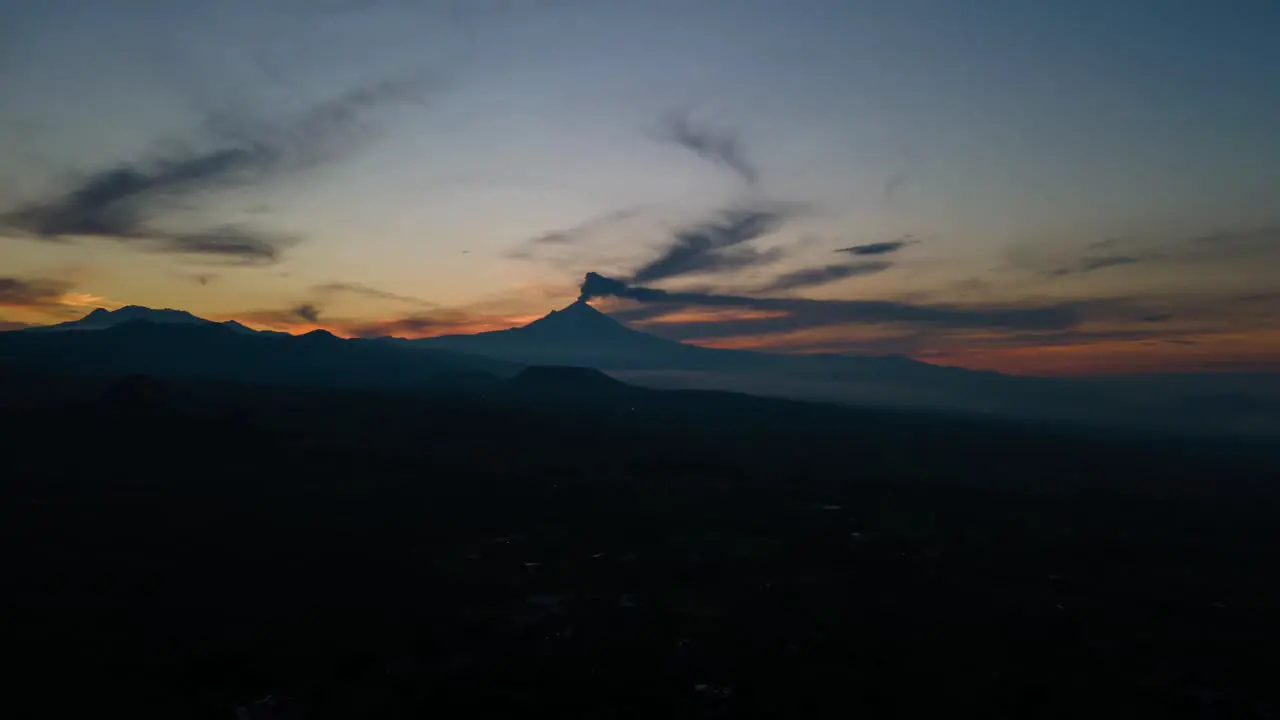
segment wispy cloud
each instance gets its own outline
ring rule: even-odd
[[[427,306],[432,304],[420,298],[395,293],[379,289],[362,283],[350,282],[330,282],[314,286],[311,290],[318,295],[325,297],[346,294],[370,299],[400,302],[414,305]]]
[[[110,309],[121,307],[122,303],[92,294],[75,290],[75,283],[65,279],[41,278],[0,277],[0,308],[56,317],[80,312],[85,308],[103,307]]]
[[[294,240],[242,227],[218,227],[195,232],[168,232],[157,221],[186,201],[197,201],[207,194],[252,185],[281,175],[306,169],[337,157],[350,149],[361,134],[360,119],[365,110],[392,102],[419,99],[422,87],[419,77],[408,81],[391,81],[365,86],[323,103],[289,122],[272,127],[224,126],[218,148],[206,150],[191,150],[130,162],[89,174],[58,194],[0,214],[0,230],[49,242],[81,237],[106,239],[133,245],[145,251],[196,256],[249,264],[269,264],[279,261],[280,253]]]
[[[0,277],[0,307],[17,308],[39,308],[58,305],[71,289],[73,284],[62,280],[46,279],[26,279],[14,277]]]
[[[198,232],[175,234],[149,241],[147,246],[156,253],[197,256],[221,264],[246,265],[270,265],[279,261],[284,250],[299,242],[296,238],[274,235],[234,226],[227,226]]]
[[[178,276],[196,284],[202,286],[207,286],[212,284],[218,280],[219,276],[211,273],[193,273],[189,274],[183,274]]]
[[[554,247],[574,247],[593,239],[603,232],[620,224],[640,217],[641,211],[635,207],[612,212],[592,218],[571,227],[544,233],[528,239],[506,253],[507,257],[515,259],[531,259],[542,249]]]
[[[625,209],[603,215],[567,229],[551,232],[532,238],[529,242],[536,245],[563,245],[574,244],[590,238],[595,232],[619,222],[635,217],[639,212],[634,209]]]
[[[1077,326],[1084,318],[1088,303],[1063,303],[1034,307],[988,307],[923,305],[881,300],[819,300],[800,298],[768,298],[710,293],[674,292],[636,285],[595,273],[588,273],[581,287],[581,298],[616,297],[648,304],[668,304],[676,306],[731,307],[784,312],[787,317],[762,321],[780,328],[794,328],[844,323],[885,324],[907,324],[959,328],[1065,329]]]
[[[1131,264],[1140,262],[1139,258],[1128,256],[1112,256],[1108,257],[1095,257],[1085,258],[1080,265],[1080,271],[1084,272],[1088,272],[1105,268]]]
[[[912,236],[908,235],[892,241],[885,241],[858,245],[837,249],[836,252],[845,253],[857,256],[877,256],[895,253],[910,245],[920,242]]]
[[[1280,225],[1265,225],[1261,226],[1225,230],[1193,236],[1179,242],[1165,244],[1158,252],[1176,260],[1193,263],[1226,261],[1267,263],[1267,267],[1276,267],[1280,259]]]
[[[1178,236],[1152,237],[1131,236],[1107,238],[1084,245],[1073,257],[1052,261],[1035,255],[1027,249],[1016,249],[1012,255],[1014,266],[1043,275],[1056,277],[1091,273],[1108,268],[1141,264],[1179,265],[1183,266],[1225,263],[1242,265],[1252,263],[1260,267],[1271,266],[1280,259],[1280,226],[1262,225],[1257,226]]]
[[[367,338],[386,337],[406,337],[410,338],[477,331],[475,322],[448,314],[421,313],[383,319],[356,322],[348,324],[344,329],[350,336]]]
[[[1140,263],[1141,259],[1135,256],[1121,255],[1114,256],[1092,256],[1081,258],[1075,265],[1058,267],[1046,273],[1053,276],[1059,276],[1088,273],[1107,268]]]
[[[295,307],[291,311],[293,315],[302,320],[312,323],[318,323],[321,310],[317,305],[310,303],[305,303]]]
[[[249,326],[297,334],[322,328],[342,337],[374,338],[391,337],[414,338],[453,334],[468,334],[512,327],[535,319],[453,309],[432,309],[385,317],[366,318],[332,317],[324,314],[322,306],[312,303],[304,303],[291,307],[259,310],[228,315],[221,319],[235,320]]]
[[[726,211],[714,220],[677,232],[669,243],[657,256],[634,271],[631,276],[632,283],[648,283],[681,276],[700,274],[712,274],[772,263],[783,256],[782,250],[776,249],[763,251],[742,245],[775,231],[789,216],[783,209],[759,207]]]
[[[737,135],[726,129],[695,121],[687,110],[669,113],[663,120],[658,132],[659,139],[675,144],[712,163],[728,169],[748,184],[756,183],[759,176],[758,170],[748,158]]]
[[[283,308],[254,310],[231,315],[221,319],[231,319],[253,326],[271,328],[288,332],[315,329],[320,323],[323,308],[316,303],[305,302]]]
[[[880,273],[892,267],[892,263],[879,261],[842,264],[832,264],[819,267],[807,268],[783,274],[756,291],[761,293],[780,292],[820,286],[843,279]]]

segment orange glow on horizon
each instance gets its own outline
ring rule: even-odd
[[[686,323],[712,323],[729,321],[767,319],[786,317],[786,312],[777,311],[726,309],[710,310],[684,309],[636,323],[638,325]]]
[[[467,318],[447,318],[433,319],[428,316],[420,318],[392,318],[365,320],[345,318],[312,322],[287,317],[271,318],[249,314],[234,314],[220,317],[222,321],[233,320],[254,330],[267,330],[299,335],[318,330],[325,330],[337,336],[346,338],[387,336],[408,339],[418,339],[448,335],[465,335],[507,329],[527,324],[541,316],[503,316]]]
[[[917,359],[934,364],[997,371],[1015,375],[1078,376],[1113,374],[1142,374],[1182,372],[1245,371],[1280,371],[1280,330],[1264,330],[1251,333],[1216,333],[1187,338],[1183,343],[1172,343],[1158,338],[1126,341],[1103,341],[1070,345],[1049,345],[1002,348],[942,350],[916,355]]]
[[[833,347],[839,344],[851,344],[861,341],[867,342],[892,338],[900,333],[896,331],[866,326],[844,326],[815,327],[783,332],[758,335],[737,335],[718,338],[696,339],[687,342],[700,346],[719,349],[768,350],[798,354],[810,354],[840,351]]]
[[[777,333],[688,339],[686,343],[703,347],[788,353],[859,352],[859,346],[887,349],[862,351],[874,354],[894,352],[893,348],[911,341],[918,351],[901,350],[921,361],[938,365],[997,371],[1013,375],[1072,376],[1182,372],[1280,371],[1280,327],[1220,332],[1153,332],[1139,337],[1073,341],[1049,333],[1042,342],[1025,334],[1019,337],[992,330],[957,331],[924,340],[917,335],[900,342],[901,328],[848,325],[808,328]],[[233,320],[255,330],[269,330],[298,335],[322,329],[343,338],[388,336],[413,339],[482,333],[527,325],[543,315],[445,310],[414,315],[365,319],[349,317],[325,318],[310,322],[285,311],[248,312],[206,317],[219,321]],[[94,307],[121,308],[123,304],[91,294],[67,292],[36,305],[6,306],[0,320],[17,326],[50,324],[75,319]],[[766,311],[715,309],[706,311],[683,310],[635,324],[639,327],[680,323],[703,324],[710,327],[719,322],[777,317],[782,314]],[[1124,331],[1122,327],[1105,327],[1101,332]]]

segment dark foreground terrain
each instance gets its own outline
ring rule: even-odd
[[[4,374],[0,381],[0,618],[10,691],[4,698],[4,717],[323,718],[486,717],[1271,717],[1280,712],[1280,586],[1275,476],[1261,452],[934,417],[894,415],[717,394],[642,392],[587,373],[532,371],[480,392],[387,395],[195,382]]]

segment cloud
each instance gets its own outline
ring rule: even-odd
[[[1254,248],[1263,247],[1274,250],[1280,241],[1280,226],[1261,226],[1261,227],[1232,230],[1225,230],[1192,237],[1187,240],[1186,244],[1192,246],[1226,248]]]
[[[853,246],[837,249],[836,252],[846,253],[857,256],[875,256],[896,253],[905,247],[920,242],[912,236],[908,235],[893,241],[878,242]]]
[[[1000,328],[1050,330],[1072,328],[1081,323],[1090,303],[1066,303],[1037,307],[982,307],[914,304],[879,300],[819,300],[800,298],[767,298],[709,293],[675,292],[635,285],[592,272],[587,274],[581,287],[580,298],[585,300],[604,297],[616,297],[649,304],[670,304],[678,306],[729,307],[785,312],[788,317],[751,321],[758,327],[762,323],[785,329],[835,324],[910,324],[956,328]]]
[[[191,149],[148,160],[141,159],[91,173],[58,194],[0,214],[0,229],[38,240],[61,241],[77,237],[93,237],[131,244],[145,251],[219,258],[246,264],[269,264],[279,261],[281,251],[294,241],[238,227],[217,227],[195,232],[173,233],[158,227],[157,220],[182,204],[215,192],[253,185],[286,173],[300,171],[337,157],[350,148],[360,129],[359,120],[363,111],[386,103],[414,98],[421,81],[389,81],[360,88],[323,103],[289,122],[273,127],[252,127],[243,123],[223,123],[219,148],[203,150]]]
[[[432,304],[422,299],[381,290],[361,283],[347,282],[332,282],[313,286],[312,291],[322,296],[329,296],[341,294],[353,295],[370,299],[394,301],[426,306]]]
[[[696,274],[710,274],[772,263],[782,256],[782,251],[777,249],[764,251],[739,246],[768,234],[777,229],[787,217],[787,213],[779,209],[751,209],[726,211],[714,220],[677,232],[669,245],[655,258],[634,271],[631,277],[631,283],[648,283],[675,277]]]
[[[227,226],[194,233],[179,234],[148,241],[147,248],[157,253],[199,256],[218,262],[239,265],[269,265],[280,261],[283,250],[297,242],[294,238],[259,233],[235,226]]]
[[[322,320],[322,308],[316,304],[305,303],[293,307],[261,310],[222,316],[223,320],[233,320],[249,326],[293,333],[308,332],[321,327],[341,337],[373,338],[392,337],[414,338],[450,334],[467,334],[508,328],[527,321],[531,318],[513,318],[501,315],[476,313],[455,309],[430,310],[383,318],[344,318],[326,317]]]
[[[875,261],[845,264],[835,264],[798,270],[781,275],[757,291],[763,293],[787,291],[823,285],[842,279],[879,273],[891,268],[893,263]]]
[[[234,320],[247,324],[287,331],[302,329],[311,330],[319,324],[323,308],[318,304],[310,302],[302,302],[285,308],[264,309],[224,316],[219,319]]]
[[[748,184],[755,184],[758,179],[758,171],[752,162],[747,158],[738,137],[729,131],[698,123],[686,112],[672,112],[664,118],[658,134],[660,139],[677,145],[712,163],[729,169]]]
[[[1142,258],[1126,255],[1118,256],[1095,256],[1081,258],[1075,265],[1060,267],[1045,273],[1054,276],[1058,276],[1087,273],[1107,268],[1139,263]]]
[[[0,307],[19,308],[43,308],[61,305],[61,301],[72,288],[72,284],[66,281],[49,279],[25,279],[13,277],[0,277]]]
[[[305,303],[292,308],[291,313],[298,318],[311,323],[317,323],[321,310],[317,305],[309,303]]]
[[[0,319],[0,332],[4,332],[24,329],[35,326],[33,324],[17,321],[12,321]]]
[[[1141,261],[1138,258],[1129,256],[1112,256],[1108,257],[1097,257],[1085,258],[1082,262],[1080,268],[1080,272],[1088,272],[1104,268],[1137,263]]]
[[[632,208],[616,211],[589,219],[577,225],[560,230],[548,232],[529,239],[506,253],[506,257],[514,259],[530,259],[542,248],[575,246],[591,239],[608,228],[640,216],[640,210]]]
[[[458,320],[427,314],[415,314],[395,318],[354,323],[345,328],[346,332],[353,336],[366,338],[385,337],[414,337],[437,334],[462,327],[466,324]]]
[[[1056,277],[1089,273],[1107,268],[1144,263],[1200,267],[1212,263],[1253,264],[1259,267],[1268,266],[1280,259],[1280,226],[1263,225],[1191,235],[1156,237],[1123,236],[1107,238],[1087,244],[1076,257],[1048,265],[1044,259],[1022,254],[1014,259],[1015,266],[1043,275]]]
[[[605,227],[636,217],[639,212],[634,209],[624,209],[601,216],[564,230],[552,232],[533,238],[529,242],[533,244],[548,245],[546,244],[560,245],[573,244],[589,238],[595,232]]]

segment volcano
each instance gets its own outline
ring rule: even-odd
[[[465,352],[530,365],[569,365],[608,370],[631,369],[662,369],[691,366],[710,367],[715,351],[660,338],[628,327],[594,308],[585,301],[580,300],[522,327],[469,335],[443,336],[412,341],[420,346]]]

